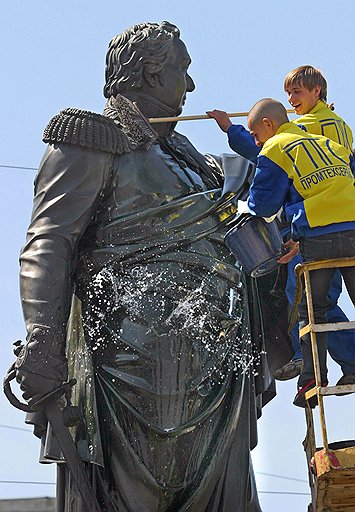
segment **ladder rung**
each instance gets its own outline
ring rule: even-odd
[[[305,393],[305,399],[308,400],[312,397],[317,393],[317,389],[319,388],[315,387]]]
[[[331,386],[323,387],[319,388],[318,394],[326,396],[336,395],[340,395],[344,393],[354,393],[355,391],[355,384],[349,384],[347,385],[335,386]]]
[[[350,384],[348,385],[335,386],[319,387],[315,387],[305,393],[306,400],[308,400],[316,394],[324,396],[341,395],[345,393],[347,394],[351,393],[355,393],[355,384]]]
[[[310,271],[319,269],[330,268],[337,268],[353,266],[355,265],[355,257],[351,257],[349,258],[332,259],[326,260],[321,260],[305,262],[299,263],[295,268],[295,274],[297,270],[297,277],[306,271]]]
[[[309,324],[302,328],[299,333],[300,338],[309,332],[318,332],[337,331],[344,330],[355,329],[355,321],[349,321],[345,322],[330,323],[318,324]]]

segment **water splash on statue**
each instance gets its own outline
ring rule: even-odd
[[[184,343],[189,343],[206,369],[206,374],[214,374],[214,379],[221,383],[231,369],[239,374],[251,371],[255,374],[258,361],[252,351],[250,333],[243,326],[244,313],[243,292],[239,289],[230,288],[225,300],[228,301],[228,316],[221,311],[217,301],[211,303],[211,293],[217,293],[213,288],[213,273],[209,271],[196,287],[195,282],[188,286],[188,280],[184,280],[184,270],[180,271],[179,276],[173,276],[169,270],[152,271],[149,265],[140,265],[125,269],[118,273],[116,269],[106,267],[92,277],[88,292],[89,303],[84,316],[84,324],[92,341],[92,352],[103,350],[109,344],[121,345],[125,342],[124,351],[130,351],[130,340],[125,334],[125,323],[127,319],[141,329],[145,328],[145,334],[160,338],[172,332],[179,333],[178,339],[185,340],[180,343],[170,343],[170,354],[178,361],[183,357]],[[103,330],[101,325],[110,325],[114,320],[115,328]],[[118,329],[116,323],[123,319]]]

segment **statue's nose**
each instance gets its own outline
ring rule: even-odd
[[[187,75],[187,92],[191,92],[194,91],[195,87],[195,84],[193,80],[190,75]]]

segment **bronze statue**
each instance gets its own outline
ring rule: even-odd
[[[118,512],[218,512],[260,512],[249,455],[256,442],[256,418],[262,404],[273,396],[269,369],[289,360],[288,341],[280,312],[285,307],[269,294],[275,276],[256,282],[246,277],[222,241],[225,233],[234,223],[237,199],[246,197],[254,166],[237,155],[227,159],[201,155],[171,122],[151,126],[146,118],[180,115],[187,92],[193,92],[195,85],[188,73],[190,57],[176,26],[167,22],[138,24],[111,40],[107,55],[104,94],[108,100],[103,115],[69,108],[55,116],[45,130],[44,141],[49,143],[36,178],[33,213],[21,259],[21,296],[27,328],[27,343],[16,362],[17,377],[29,405],[73,375],[77,378],[74,397],[85,420],[73,433],[103,511]],[[60,464],[58,512],[84,512],[83,504],[73,489],[64,465]],[[41,460],[61,462],[61,455],[40,413],[30,417],[43,441]]]

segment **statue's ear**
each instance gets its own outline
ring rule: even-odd
[[[150,73],[146,71],[144,71],[144,77],[149,86],[154,88],[155,87],[159,85],[162,86],[164,85],[164,81],[162,75],[163,74],[154,73]]]

